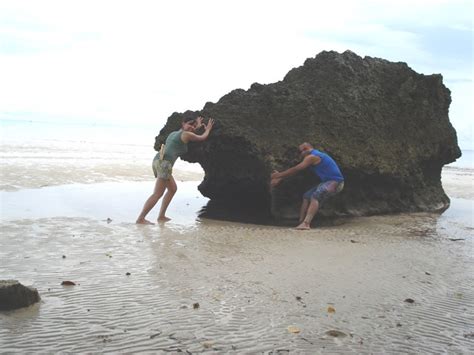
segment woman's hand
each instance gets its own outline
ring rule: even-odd
[[[202,122],[203,118],[204,117],[198,116],[200,117],[197,117],[195,125],[195,129],[199,129],[203,124]]]
[[[212,128],[214,124],[214,119],[210,118],[209,117],[208,123],[203,126],[205,126],[205,130],[208,131],[210,131]]]

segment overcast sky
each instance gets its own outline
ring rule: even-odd
[[[200,110],[207,101],[215,101],[235,88],[248,89],[253,82],[271,83],[282,79],[291,68],[302,65],[305,59],[325,50],[345,51],[349,49],[361,56],[381,57],[393,61],[403,61],[416,71],[423,74],[442,73],[445,85],[452,91],[451,119],[465,148],[473,139],[473,2],[452,0],[336,1],[261,1],[257,0],[219,1],[196,0],[184,1],[96,0],[92,1],[0,0],[0,119],[66,119],[74,121],[142,122],[159,129],[171,112],[189,109]]]

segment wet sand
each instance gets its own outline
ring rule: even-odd
[[[151,191],[153,182],[116,182],[66,185],[1,193],[2,209],[0,273],[2,279],[15,279],[39,289],[42,300],[39,304],[20,310],[0,313],[0,352],[212,352],[257,353],[261,352],[322,353],[468,353],[474,351],[474,232],[472,190],[464,189],[449,172],[443,175],[443,182],[449,195],[456,193],[451,208],[441,215],[424,213],[350,219],[339,225],[304,231],[275,227],[200,219],[196,216],[206,200],[195,191],[197,182],[180,182],[178,193],[170,208],[171,223],[151,226],[137,226],[133,222],[144,200]],[[60,286],[63,280],[75,281],[77,286]],[[472,182],[461,178],[463,185]]]

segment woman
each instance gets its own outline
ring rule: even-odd
[[[141,213],[136,221],[137,224],[155,224],[145,219],[146,215],[150,212],[162,196],[167,189],[167,191],[163,198],[158,217],[158,222],[165,222],[171,220],[165,215],[168,207],[173,197],[177,190],[177,186],[172,174],[172,168],[178,157],[186,153],[188,149],[187,144],[190,142],[201,142],[207,139],[215,121],[211,118],[206,125],[202,123],[203,118],[199,117],[195,119],[183,119],[182,126],[180,130],[170,133],[166,140],[165,145],[155,157],[153,161],[153,169],[156,180],[154,191],[152,195],[148,198],[144,205]],[[205,128],[204,132],[200,135],[193,133],[203,125]]]

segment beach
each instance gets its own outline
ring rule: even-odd
[[[474,169],[469,162],[445,167],[442,176],[443,186],[451,201],[451,207],[442,214],[417,213],[344,219],[334,225],[317,227],[309,231],[299,231],[286,227],[265,226],[207,219],[199,216],[207,201],[196,189],[203,176],[198,167],[179,162],[174,172],[178,185],[178,192],[169,209],[170,222],[151,226],[136,225],[134,221],[154,185],[151,167],[153,137],[126,140],[116,132],[110,142],[102,140],[103,132],[92,140],[90,135],[54,134],[54,138],[14,135],[25,127],[4,127],[0,151],[2,159],[1,190],[0,279],[14,279],[38,289],[42,302],[27,308],[0,313],[0,352],[133,352],[290,353],[470,353],[474,351]],[[76,286],[61,286],[64,280],[75,282]],[[150,213],[150,219],[156,219],[157,209]]]

